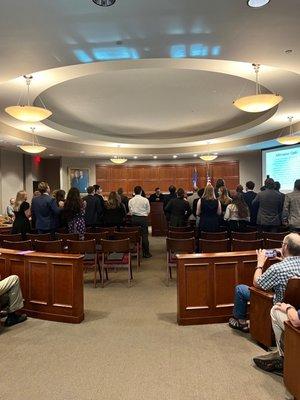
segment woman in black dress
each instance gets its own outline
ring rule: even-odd
[[[15,218],[12,229],[12,234],[16,234],[21,233],[22,235],[22,239],[26,241],[26,233],[27,233],[31,232],[31,228],[29,219],[31,214],[30,211],[30,205],[27,201],[27,194],[26,192],[22,190],[17,193],[14,209]]]
[[[113,191],[109,194],[108,200],[106,202],[105,200],[104,209],[103,219],[104,221],[104,225],[110,227],[116,226],[119,227],[123,225],[124,225],[124,219],[126,214],[126,210],[123,203],[122,204],[121,199],[117,192]]]
[[[215,232],[219,230],[219,216],[222,212],[221,205],[220,201],[216,199],[214,188],[211,184],[208,184],[205,189],[202,198],[198,199],[197,208],[196,214],[199,219],[199,231],[211,232]]]

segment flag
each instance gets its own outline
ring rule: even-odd
[[[198,184],[198,179],[199,177],[198,172],[195,166],[194,169],[192,176],[192,180],[193,188],[196,188]]]

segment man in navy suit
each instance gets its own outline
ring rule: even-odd
[[[32,214],[35,219],[36,223],[36,228],[39,234],[50,233],[54,233],[56,221],[55,217],[61,212],[61,208],[58,207],[54,198],[50,196],[50,190],[49,186],[47,182],[39,182],[38,189],[41,195],[32,199],[32,204],[31,208]]]
[[[255,198],[257,194],[257,193],[254,192],[254,188],[255,186],[254,182],[250,181],[249,181],[247,182],[246,183],[246,193],[243,193],[243,196],[246,203],[247,204],[250,211],[250,224],[254,226],[256,225],[257,211],[257,207],[255,207],[252,203]]]

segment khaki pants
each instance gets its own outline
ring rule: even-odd
[[[284,321],[287,321],[288,319],[287,315],[281,311],[280,310],[276,310],[274,306],[271,310],[271,318],[273,330],[275,335],[276,343],[279,353],[282,357],[284,354],[283,334],[284,332]]]
[[[6,311],[9,313],[15,312],[23,307],[23,299],[18,276],[12,275],[0,281],[0,300],[5,300],[6,303],[5,306]]]

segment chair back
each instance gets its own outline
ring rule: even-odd
[[[14,242],[15,241],[10,241],[4,240],[2,244],[3,248],[4,248],[23,251],[32,250],[32,241],[30,240]]]
[[[282,241],[269,239],[266,239],[265,242],[265,248],[268,249],[273,249],[282,248]]]
[[[68,253],[77,254],[92,254],[96,253],[96,243],[95,239],[91,239],[93,240],[67,240],[66,244],[67,244],[68,249]]]
[[[191,231],[191,227],[189,226],[177,227],[173,227],[169,226],[168,228],[170,231],[174,231],[181,232]]]
[[[108,240],[102,239],[101,241],[102,249],[103,253],[110,253],[114,252],[119,253],[129,253],[130,251],[130,241],[129,237],[121,240]]]
[[[262,236],[266,243],[266,240],[273,240],[280,241],[282,242],[284,238],[289,232],[282,232],[278,233],[272,232],[262,232]]]
[[[142,232],[142,228],[139,226],[123,226],[125,227],[120,227],[119,230],[121,232],[125,231],[126,232],[136,232],[136,231],[141,233]]]
[[[194,238],[182,239],[168,238],[167,236],[166,241],[167,252],[168,251],[175,253],[189,254],[195,252],[195,240]]]
[[[296,278],[293,278],[289,279],[285,293],[284,297],[284,301],[285,303],[293,305],[297,310],[300,309],[300,278],[294,277]]]
[[[212,240],[218,240],[227,239],[228,237],[228,232],[226,231],[222,231],[220,232],[201,232],[201,239]]]
[[[140,242],[140,232],[138,231],[124,231],[118,232],[120,231],[115,231],[113,235],[113,239],[120,240],[129,238],[131,243],[132,243],[136,244]]]
[[[262,249],[263,247],[263,239],[251,240],[244,240],[232,239],[232,251],[246,251],[251,250]]]
[[[257,231],[249,232],[236,232],[232,231],[231,233],[231,237],[232,239],[245,240],[245,241],[252,240],[257,240],[258,238],[258,233]]]
[[[63,246],[67,246],[67,241],[71,240],[72,241],[79,241],[79,234],[75,233],[57,233],[56,236],[58,240],[62,240],[63,244]]]
[[[15,242],[22,241],[22,235],[20,234],[0,234],[0,244],[2,244],[4,240],[5,241]]]
[[[39,252],[52,253],[62,253],[63,251],[63,244],[62,240],[45,241],[35,240],[34,242],[34,246],[35,250]]]
[[[109,235],[109,232],[107,231],[105,232],[86,232],[84,235],[84,240],[90,240],[94,239],[95,240],[97,245],[101,244],[101,240],[104,239],[108,239]]]
[[[213,240],[200,239],[199,242],[199,247],[201,252],[204,253],[211,253],[226,252],[230,251],[230,240],[228,237],[227,239]]]
[[[49,241],[53,238],[52,237],[51,233],[41,234],[32,234],[28,233],[26,236],[28,240],[32,240],[33,245],[35,240],[44,241]]]
[[[169,238],[178,239],[183,239],[194,238],[195,236],[195,231],[186,231],[182,232],[178,231],[173,231],[169,230],[168,232],[168,236]]]

